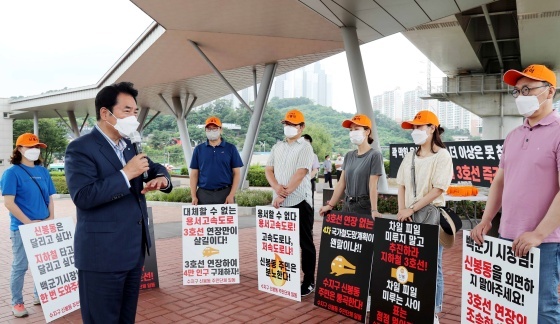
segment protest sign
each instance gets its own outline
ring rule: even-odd
[[[480,245],[476,244],[470,236],[470,231],[463,231],[462,291],[462,302],[461,323],[508,323],[525,324],[538,322],[538,307],[539,285],[540,249],[533,247],[525,257],[515,257],[511,247],[513,242],[488,236],[484,237],[484,244]]]
[[[370,276],[372,267],[373,247],[374,236],[373,231],[374,221],[370,215],[362,215],[345,212],[331,211],[325,215],[323,220],[314,305],[318,306],[342,315],[360,322],[365,322],[367,310],[367,301],[369,293]]]
[[[74,265],[74,237],[75,225],[71,218],[58,218],[52,220],[21,225],[19,229],[33,278],[41,303],[45,319],[47,323],[63,316],[80,308],[78,284],[78,272]]]
[[[269,206],[257,206],[256,211],[257,215],[256,220],[258,286],[259,290],[297,301],[301,301],[300,280],[300,266],[299,221],[299,210],[295,208],[281,208],[277,209]]]
[[[240,282],[239,259],[238,214],[238,206],[234,204],[222,205],[183,205],[182,223],[183,247],[183,285],[222,284],[235,284]]]
[[[406,222],[382,218],[376,218],[374,230],[374,252],[371,288],[371,305],[369,323],[381,324],[404,323],[430,323],[434,319],[439,231],[439,226]]]
[[[454,168],[453,183],[464,182],[469,182],[476,186],[489,187],[492,183],[498,169],[503,147],[503,140],[485,140],[483,141],[469,141],[445,142],[446,147],[452,158]],[[401,163],[406,155],[415,148],[415,144],[390,144],[390,178],[396,178]]]

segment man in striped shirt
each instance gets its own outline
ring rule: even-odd
[[[304,114],[297,110],[289,110],[283,121],[285,139],[272,147],[265,171],[266,177],[269,183],[274,190],[273,197],[273,206],[277,208],[282,207],[299,209],[299,223],[300,245],[302,252],[302,269],[304,276],[301,288],[301,297],[307,296],[314,291],[314,277],[316,261],[316,250],[313,242],[312,231],[313,218],[312,197],[310,178],[310,169],[312,165],[314,154],[311,145],[301,136],[305,126]]]

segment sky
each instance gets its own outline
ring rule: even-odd
[[[105,0],[87,1],[65,0],[19,0],[17,1],[0,1],[0,11],[2,15],[0,22],[0,98],[35,95],[51,90],[84,86],[96,83],[126,51],[153,21],[129,0]],[[371,96],[398,87],[409,91],[419,85],[426,86],[426,72],[427,66],[425,56],[399,33],[361,46],[361,50]],[[320,61],[327,74],[331,75],[333,108],[340,111],[356,112],[345,52]],[[437,68],[432,67],[432,80],[443,75]]]

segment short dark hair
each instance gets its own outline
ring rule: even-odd
[[[309,134],[306,134],[302,135],[303,138],[307,140],[311,143],[312,143],[312,138]]]
[[[545,86],[554,87],[552,84],[546,81],[542,81]],[[556,88],[554,88],[555,92],[554,91],[553,100],[556,96],[556,92],[557,94]]]
[[[120,82],[107,86],[100,90],[96,96],[95,101],[96,114],[97,120],[100,120],[100,109],[104,107],[112,113],[113,109],[117,102],[117,96],[121,93],[129,94],[134,98],[135,102],[138,92],[134,87],[133,83],[129,82]]]
[[[329,155],[327,155],[326,154],[325,159],[327,159],[331,156]]]
[[[10,158],[10,163],[14,165],[18,165],[21,164],[22,159],[22,155],[20,151],[17,149],[22,146],[16,146],[14,149]],[[42,160],[40,157],[38,160],[34,161],[34,165],[40,165],[42,164]]]

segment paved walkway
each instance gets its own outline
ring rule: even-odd
[[[239,231],[241,283],[234,285],[182,286],[182,259],[180,231],[181,209],[180,204],[149,203],[153,211],[156,237],[167,237],[157,239],[156,244],[160,283],[160,288],[141,292],[136,320],[139,323],[320,323],[356,323],[356,322],[313,305],[313,295],[303,298],[300,303],[261,292],[257,288],[256,242],[254,223],[254,217],[244,217],[240,222],[244,227]],[[15,319],[11,313],[9,280],[12,257],[9,236],[9,219],[7,210],[1,202],[0,207],[0,243],[3,248],[0,253],[0,323],[44,323],[41,306],[32,306],[32,284],[30,272],[25,276],[24,299],[31,316],[24,319]],[[461,251],[462,233],[458,234],[456,247],[444,251],[445,290],[443,311],[440,317],[440,323],[460,323],[461,281]],[[55,217],[75,217],[75,207],[69,198],[55,200]],[[78,310],[52,323],[82,323],[80,314]],[[320,219],[316,218],[314,229],[315,246],[320,247]],[[315,196],[318,205],[322,196]]]

